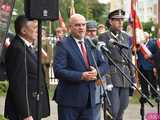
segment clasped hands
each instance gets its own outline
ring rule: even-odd
[[[97,70],[92,66],[90,66],[90,70],[88,71],[83,72],[81,78],[83,80],[89,81],[94,80],[98,79],[97,78]]]

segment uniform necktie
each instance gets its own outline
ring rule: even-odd
[[[83,41],[81,41],[79,42],[82,54],[84,61],[86,66],[89,67],[89,62],[87,52]]]

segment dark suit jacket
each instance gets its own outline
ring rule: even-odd
[[[74,39],[70,36],[59,42],[57,43],[55,56],[54,61],[54,71],[55,77],[59,79],[59,82],[56,89],[55,94],[53,99],[60,105],[74,107],[83,107],[89,104],[92,108],[95,104],[95,81],[88,81],[82,80],[80,79],[82,74],[82,72],[87,71],[87,68],[85,67],[85,63],[82,56],[77,44],[76,43]],[[105,74],[107,70],[106,62],[102,59],[102,54],[101,56],[100,52],[95,49],[91,49],[91,46],[87,40],[85,40],[85,43],[88,55],[89,61],[91,66],[95,66],[92,55],[91,54],[91,50],[93,50],[95,57],[97,63],[100,71],[101,75]]]
[[[36,112],[36,102],[37,82],[37,58],[33,57],[33,55],[30,50],[22,40],[20,37],[16,36],[12,41],[11,44],[7,50],[5,58],[6,62],[7,75],[9,82],[9,86],[6,98],[5,109],[5,117],[10,118],[14,117],[14,116],[20,119],[21,120],[25,117],[32,115],[35,120]],[[43,69],[40,74],[40,107],[39,105],[40,111],[40,117],[44,117],[48,116],[50,112],[49,105],[49,99],[46,84],[44,78]]]

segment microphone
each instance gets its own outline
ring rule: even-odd
[[[111,54],[111,52],[108,48],[104,47],[107,45],[103,42],[98,42],[98,39],[92,39],[92,40],[88,38],[86,39],[88,40],[92,47],[92,48],[100,50],[107,52]]]
[[[87,41],[88,40],[92,47],[92,48],[96,49],[94,48],[97,48],[95,43],[90,39],[88,37]]]
[[[115,39],[110,39],[109,42],[112,43],[112,44],[117,46],[121,48],[129,49],[129,47],[114,40]]]
[[[98,42],[97,44],[97,48],[100,50],[104,51],[110,54],[111,54],[111,51],[107,48],[105,43],[103,42]]]

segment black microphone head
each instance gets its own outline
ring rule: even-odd
[[[96,48],[96,46],[94,42],[87,36],[86,38],[89,42],[91,44],[92,48]]]
[[[97,46],[98,42],[98,40],[99,39],[95,38],[91,40],[93,41],[92,42]]]
[[[127,45],[120,43],[113,39],[110,39],[109,42],[110,43],[119,47],[120,48],[130,49],[129,48]]]

